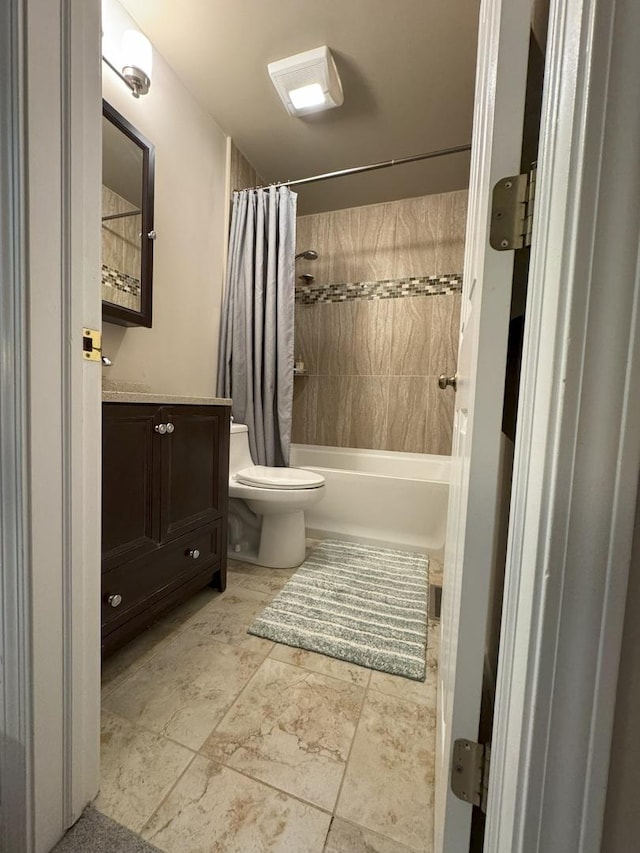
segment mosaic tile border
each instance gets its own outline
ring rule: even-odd
[[[132,294],[139,297],[141,293],[141,285],[140,280],[136,278],[104,264],[101,265],[101,278],[102,284],[123,292]]]
[[[319,303],[389,299],[427,295],[457,294],[462,291],[462,274],[455,274],[403,278],[366,282],[332,284],[296,283],[295,298],[296,303],[308,305]]]

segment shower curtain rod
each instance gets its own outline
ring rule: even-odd
[[[471,150],[471,145],[467,144],[406,157],[360,166],[345,169],[305,178],[280,182],[272,185],[292,187],[360,173],[377,170],[418,161],[464,152]],[[265,187],[252,187],[253,190]]]

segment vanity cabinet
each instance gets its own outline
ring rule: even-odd
[[[204,585],[212,583],[222,591],[226,585],[226,554],[229,435],[230,410],[228,406],[103,403],[102,586],[102,640],[103,654],[112,651],[151,623],[154,619]]]

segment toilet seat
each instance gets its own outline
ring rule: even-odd
[[[256,465],[240,470],[234,475],[234,479],[241,484],[269,489],[296,490],[317,488],[324,485],[325,481],[323,476],[314,472],[297,468],[279,467],[281,468]]]

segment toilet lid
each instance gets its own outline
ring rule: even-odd
[[[264,488],[283,489],[303,489],[316,488],[323,485],[325,481],[324,476],[304,469],[283,467],[279,468],[257,465],[241,470],[234,477],[240,483]]]

